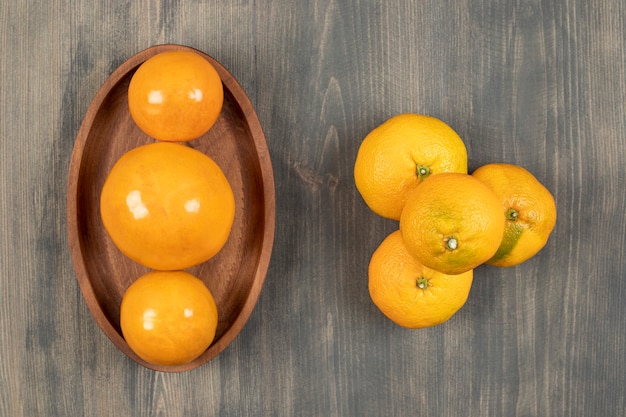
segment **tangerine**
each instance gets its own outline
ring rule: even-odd
[[[473,269],[458,275],[448,275],[426,267],[410,254],[405,244],[400,231],[395,231],[386,237],[372,255],[368,270],[368,287],[371,299],[383,314],[398,325],[408,328],[423,328],[438,325],[450,319],[465,303],[469,295],[473,279]]]
[[[467,152],[463,141],[451,127],[437,118],[425,115],[407,113],[394,116],[370,132],[360,144],[354,167],[355,185],[368,207],[382,217],[398,220],[408,195],[424,180],[432,175],[446,172],[467,173]]]
[[[408,197],[400,219],[400,228],[403,238],[410,253],[426,266],[446,274],[456,275],[475,268],[490,259],[496,252],[502,240],[504,229],[504,223],[500,201],[489,187],[471,175],[455,173],[444,173],[431,176],[422,182]]]
[[[223,84],[217,71],[211,63],[199,54],[191,51],[166,51],[153,56],[142,63],[132,77],[128,89],[128,102],[130,114],[139,128],[152,138],[165,141],[187,141],[198,138],[208,131],[216,122],[222,109],[224,98]]]
[[[155,270],[173,270],[184,269],[204,262],[219,252],[228,239],[235,215],[235,205],[234,196],[228,180],[218,165],[211,158],[199,151],[178,143],[157,142],[135,148],[122,155],[109,172],[101,192],[100,209],[104,227],[114,243],[126,256],[143,265]]]
[[[511,164],[495,163],[481,166],[472,173],[474,177],[482,181],[492,189],[499,199],[501,204],[501,215],[505,220],[505,229],[503,239],[497,251],[492,258],[487,261],[488,264],[504,267],[515,266],[529,259],[539,252],[545,245],[556,223],[557,214],[555,201],[549,190],[531,173],[523,167]]]
[[[140,357],[148,362],[159,365],[171,366],[185,364],[200,356],[211,344],[215,336],[218,323],[218,313],[216,303],[210,291],[200,279],[184,271],[152,271],[138,278],[124,293],[120,309],[120,323],[123,336],[131,349]]]

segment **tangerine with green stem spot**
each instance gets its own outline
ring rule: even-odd
[[[505,221],[505,229],[503,239],[496,253],[486,263],[502,267],[509,267],[517,265],[529,259],[538,253],[546,244],[550,235],[556,224],[557,212],[554,198],[548,189],[531,173],[525,168],[513,164],[495,163],[481,166],[473,172],[472,176],[480,180],[490,187],[500,200],[501,206],[501,214]]]
[[[500,202],[488,186],[468,174],[450,173],[443,173],[426,178],[408,197],[400,219],[400,230],[409,252],[427,267],[451,275],[459,274],[475,268],[490,259],[496,252],[502,240],[504,225]]]

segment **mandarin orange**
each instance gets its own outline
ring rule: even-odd
[[[199,151],[181,144],[166,142],[157,142],[135,148],[122,155],[109,172],[101,192],[100,209],[103,224],[113,242],[126,256],[143,265],[156,270],[173,270],[184,269],[204,262],[218,253],[227,241],[234,221],[235,209],[234,195],[227,178],[215,161]]]
[[[382,217],[398,220],[409,193],[425,179],[432,175],[446,172],[467,173],[467,152],[463,141],[451,127],[439,119],[424,115],[407,113],[394,116],[370,132],[360,145],[354,166],[354,178],[356,187],[363,199],[370,209]]]
[[[166,51],[153,56],[140,65],[132,77],[128,89],[128,102],[130,114],[137,125],[148,135],[158,140],[179,142],[193,140],[203,135],[216,123],[222,108],[224,97],[223,85],[219,74],[210,62],[200,55],[191,51]]]
[[[501,215],[505,220],[505,230],[503,239],[497,251],[492,258],[487,261],[488,264],[504,267],[515,266],[529,259],[539,252],[546,244],[551,233],[555,226],[557,215],[555,200],[549,190],[531,173],[523,167],[511,164],[495,163],[481,166],[472,173],[474,177],[482,181],[493,190],[501,202]]]
[[[140,357],[150,363],[169,366],[185,364],[200,356],[211,344],[215,336],[218,323],[218,311],[214,298],[210,291],[200,279],[184,271],[153,271],[142,276],[132,283],[123,296],[120,312],[120,324],[123,335],[130,348]]]
[[[400,219],[400,229],[408,251],[427,267],[451,275],[460,274],[475,268],[490,259],[496,252],[502,240],[504,229],[504,220],[502,216],[501,203],[489,187],[477,179],[467,174],[443,173],[431,176],[425,180],[409,195]]]
[[[384,315],[397,324],[407,328],[423,328],[438,325],[450,319],[465,303],[469,295],[473,279],[473,269],[458,275],[447,275],[425,266],[408,252],[400,231],[395,231],[386,237],[372,255],[368,270],[368,289],[374,303]]]

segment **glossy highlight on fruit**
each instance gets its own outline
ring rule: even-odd
[[[140,65],[131,80],[128,89],[128,102],[130,114],[137,125],[147,134],[156,140],[179,142],[192,140],[201,136],[211,128],[219,117],[223,104],[224,96],[223,85],[217,70],[205,59],[193,51],[166,51],[153,56]]]
[[[157,142],[135,148],[124,154],[115,164],[109,173],[102,189],[100,203],[100,213],[105,229],[117,247],[127,256],[136,262],[156,270],[179,270],[203,263],[218,253],[227,241],[234,220],[235,204],[233,192],[227,179],[218,165],[206,155],[185,145],[166,142]]]
[[[218,322],[218,313],[216,303],[210,291],[200,279],[184,271],[154,271],[141,276],[128,288],[123,297],[120,310],[120,324],[124,338],[133,351],[142,359],[153,364],[169,366],[181,365],[190,362],[202,354],[211,344],[215,336]]]

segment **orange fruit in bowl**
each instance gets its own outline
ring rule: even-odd
[[[210,291],[200,279],[184,271],[153,271],[142,276],[132,283],[124,294],[120,309],[120,324],[123,336],[131,349],[142,359],[153,364],[169,366],[185,364],[200,356],[211,344],[215,336],[218,322],[218,313],[216,303]]]
[[[557,214],[555,201],[549,190],[537,180],[535,176],[523,167],[511,164],[495,163],[481,166],[473,172],[472,176],[480,180],[490,187],[500,200],[501,208],[501,215],[505,220],[505,230],[502,242],[495,254],[487,263],[495,266],[508,267],[517,265],[529,259],[540,251],[545,245],[556,223]]]
[[[157,142],[135,148],[122,155],[109,172],[101,191],[100,212],[104,227],[115,245],[129,258],[152,269],[161,270],[175,270],[184,269],[204,262],[218,253],[227,241],[234,221],[235,209],[234,195],[228,180],[218,165],[206,155],[183,144],[164,142]]]
[[[370,260],[368,271],[368,288],[372,301],[385,316],[400,326],[413,329],[430,327],[441,324],[451,318],[465,303],[469,295],[473,279],[473,269],[458,275],[448,275],[426,267],[410,254],[399,231],[395,231],[386,237],[373,254]]]
[[[431,176],[422,182],[409,196],[401,215],[399,226],[408,251],[427,267],[447,274],[456,275],[473,269],[490,259],[496,252],[501,243],[504,231],[504,222],[500,201],[489,187],[479,180],[467,174],[444,173]]]
[[[128,105],[131,116],[140,129],[153,138],[164,141],[188,141],[198,138],[208,131],[217,120],[223,106],[224,94],[222,81],[217,71],[210,62],[200,55],[191,51],[166,51],[153,56],[140,65],[132,77],[128,89]]]
[[[370,209],[382,217],[399,220],[407,195],[425,179],[432,175],[446,172],[467,173],[467,152],[463,141],[451,127],[439,119],[425,115],[407,113],[394,116],[377,127],[366,136],[359,147],[354,166],[354,176],[356,188]]]

